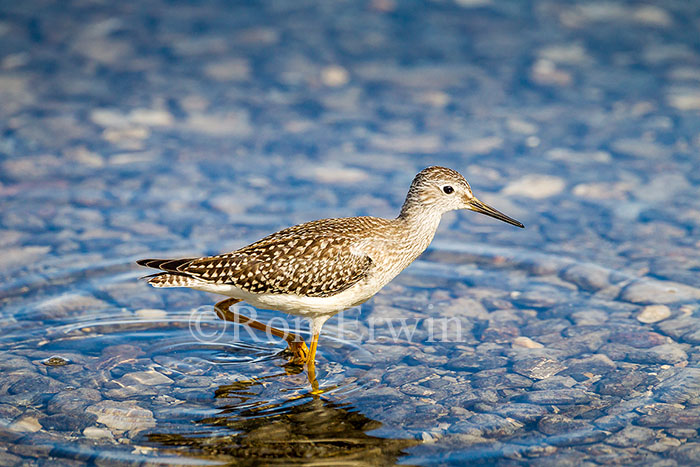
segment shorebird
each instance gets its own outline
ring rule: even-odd
[[[153,287],[186,287],[231,297],[216,303],[215,308],[218,316],[225,320],[248,325],[286,340],[294,363],[306,365],[310,382],[315,380],[315,355],[322,326],[328,319],[339,312],[366,302],[418,257],[431,243],[443,214],[448,211],[466,209],[487,215],[521,228],[523,224],[478,200],[473,194],[470,185],[460,173],[448,168],[433,166],[420,171],[413,180],[399,215],[393,219],[364,216],[358,217],[323,219],[289,227],[233,252],[207,257],[175,259],[142,259],[138,264],[163,271],[146,277]],[[258,308],[277,310],[310,319],[311,340],[309,348],[300,336],[273,328],[235,312],[229,307],[243,300]]]

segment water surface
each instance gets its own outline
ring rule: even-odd
[[[0,325],[0,464],[223,464],[227,463],[446,464],[691,464],[700,460],[699,282],[700,184],[700,65],[698,8],[691,3],[585,2],[333,2],[151,2],[110,3],[33,1],[0,3]],[[478,197],[527,225],[524,231],[469,212],[446,214],[432,247],[374,299],[327,322],[321,339],[317,368],[321,394],[313,394],[304,373],[287,363],[282,342],[213,319],[214,296],[186,289],[155,290],[143,283],[136,258],[213,254],[234,249],[281,228],[311,219],[356,215],[395,216],[414,173],[434,163],[462,171]],[[303,326],[272,311],[250,310],[260,319]]]

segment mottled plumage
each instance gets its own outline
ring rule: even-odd
[[[176,260],[139,260],[139,264],[160,269],[168,273],[154,276],[148,281],[155,285],[162,281],[166,286],[183,280],[182,276],[189,278],[221,285],[232,285],[250,293],[283,294],[293,294],[311,297],[326,297],[342,292],[367,276],[372,266],[372,259],[367,255],[354,253],[353,248],[366,226],[352,219],[324,219],[290,227],[233,252],[215,256]]]
[[[520,223],[487,206],[473,196],[470,186],[457,171],[441,167],[430,167],[417,174],[411,185],[399,216],[394,219],[359,217],[319,220],[287,228],[233,252],[215,256],[169,260],[149,259],[139,260],[139,264],[164,271],[147,277],[150,284],[156,287],[186,287],[222,294],[237,300],[244,300],[257,307],[275,309],[289,313],[309,317],[312,321],[312,331],[316,339],[324,322],[335,313],[362,303],[370,298],[420,255],[430,244],[444,212],[457,209],[467,209],[482,213],[521,227]],[[314,340],[308,363],[313,364]]]

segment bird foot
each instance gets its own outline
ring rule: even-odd
[[[303,365],[308,361],[309,350],[306,344],[303,340],[298,341],[294,341],[288,342],[288,346],[286,351],[292,353],[292,357],[290,359],[290,363],[297,365]]]

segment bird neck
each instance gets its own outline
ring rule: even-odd
[[[403,228],[405,233],[404,240],[411,245],[411,249],[416,251],[416,257],[426,249],[432,240],[439,225],[442,215],[439,211],[418,205],[409,206],[406,210],[406,204],[395,221]]]

